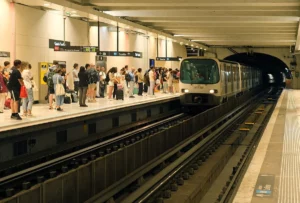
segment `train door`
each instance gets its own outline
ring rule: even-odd
[[[227,94],[230,94],[232,91],[232,84],[231,77],[232,79],[231,74],[231,66],[230,64],[226,64],[226,69],[227,75],[226,73],[227,77]]]
[[[222,82],[222,88],[225,95],[227,94],[227,76],[226,69],[226,65],[225,63],[221,63],[221,68]]]
[[[229,66],[230,70],[230,75],[231,89],[231,93],[234,93],[234,74],[233,65],[232,64]]]

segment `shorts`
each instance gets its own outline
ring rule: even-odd
[[[55,92],[54,88],[49,88],[48,90],[49,94],[55,94]]]
[[[96,89],[96,84],[94,83],[90,84],[88,86],[89,89]]]
[[[10,90],[11,95],[11,99],[15,101],[19,101],[20,99],[20,91],[18,90]]]

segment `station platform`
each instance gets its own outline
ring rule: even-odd
[[[83,108],[79,107],[78,103],[64,104],[62,108],[65,110],[60,113],[54,109],[50,111],[48,104],[40,104],[34,105],[32,110],[33,116],[29,117],[23,117],[22,121],[10,119],[11,114],[11,110],[5,110],[3,114],[0,114],[0,133],[6,131],[37,125],[69,119],[80,117],[92,114],[96,114],[128,107],[160,101],[166,100],[179,97],[180,94],[171,94],[155,93],[155,96],[139,96],[135,95],[135,98],[131,98],[125,97],[124,100],[109,100],[106,98],[95,99],[98,101],[94,103],[87,103],[88,107]],[[21,111],[20,115],[22,115],[22,107]]]
[[[284,90],[281,95],[267,126],[258,145],[252,160],[239,187],[233,202],[238,203],[300,203],[300,116],[300,90]]]

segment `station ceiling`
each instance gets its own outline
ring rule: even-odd
[[[184,44],[196,46],[199,42],[199,47],[208,48],[202,45],[214,46],[227,46],[232,47],[236,46],[283,47],[294,45],[296,50],[300,50],[300,0],[46,0],[50,2],[89,14],[97,15],[104,19],[112,20],[118,23],[119,26],[123,24],[125,28],[145,30],[150,34],[152,30],[155,35],[165,37],[178,42],[183,41]],[[13,0],[19,2],[46,2],[42,0]]]
[[[245,46],[289,46],[295,44],[299,38],[300,0],[194,0],[99,0],[86,0],[85,3],[96,6],[105,13],[115,16],[124,18],[134,22],[184,38],[210,45]]]

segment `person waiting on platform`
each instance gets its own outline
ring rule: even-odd
[[[88,75],[85,69],[86,68],[82,66],[81,65],[80,70],[78,74],[79,80],[79,103],[80,107],[89,107],[86,104],[86,98],[88,86]]]
[[[33,90],[33,85],[32,81],[33,79],[31,71],[31,65],[27,63],[26,63],[23,71],[22,72],[22,76],[24,84],[24,85],[26,88],[27,94],[27,98],[23,98],[22,100],[23,112],[23,116],[32,116],[32,106],[34,101]]]
[[[76,62],[73,66],[73,68],[74,68],[72,73],[73,77],[74,85],[74,90],[78,96],[79,84],[79,79],[78,75],[79,71],[79,66]]]
[[[150,86],[148,92],[149,95],[152,96],[154,95],[155,79],[154,70],[154,67],[150,67],[149,76]]]
[[[87,96],[88,94],[88,102],[96,102],[96,85],[99,79],[99,75],[94,66],[89,64],[86,64],[86,67],[89,80],[88,83],[89,83],[88,87],[88,91]]]
[[[0,113],[3,113],[5,103],[8,90],[6,85],[4,73],[3,75],[3,69],[0,65]]]
[[[140,68],[138,68],[138,70],[136,74],[136,75],[138,79],[137,81],[139,89],[138,94],[140,96],[142,96],[143,90],[143,84],[144,78],[142,74],[142,69]]]
[[[168,72],[167,73],[167,77],[168,91],[169,93],[173,93],[173,72],[171,68],[170,68]]]
[[[8,88],[11,94],[12,99],[11,110],[12,112],[11,119],[22,120],[22,119],[18,113],[19,111],[20,93],[21,85],[24,85],[23,80],[21,74],[21,61],[19,60],[15,60],[14,63],[14,67],[12,67],[11,72],[10,78],[9,79]]]
[[[130,77],[129,86],[129,98],[135,98],[133,95],[135,80],[135,73],[134,75],[135,71],[135,68],[131,68],[131,72],[130,70],[128,73]]]
[[[100,98],[104,98],[105,97],[106,81],[105,81],[107,76],[106,75],[104,66],[103,68],[102,66],[99,73],[100,79],[100,83],[99,81],[100,85]]]
[[[110,100],[112,100],[112,96],[114,87],[114,83],[116,82],[115,73],[117,73],[117,68],[114,67],[110,69],[107,73],[106,81],[108,82],[108,93],[107,93],[109,101]]]
[[[55,94],[53,80],[53,76],[55,73],[55,71],[58,67],[58,62],[54,62],[53,65],[54,66],[49,67],[48,72],[44,75],[46,76],[43,76],[47,78],[48,92],[49,108],[51,111],[53,108],[53,102]]]
[[[64,88],[63,85],[65,82],[64,77],[62,77],[63,72],[62,71],[61,67],[60,67],[55,70],[55,74],[53,75],[53,79],[54,89],[56,97],[56,110],[59,111],[63,111],[62,106],[64,103],[64,94],[61,93],[63,92],[58,92],[62,90],[64,91],[64,90],[60,88]]]

